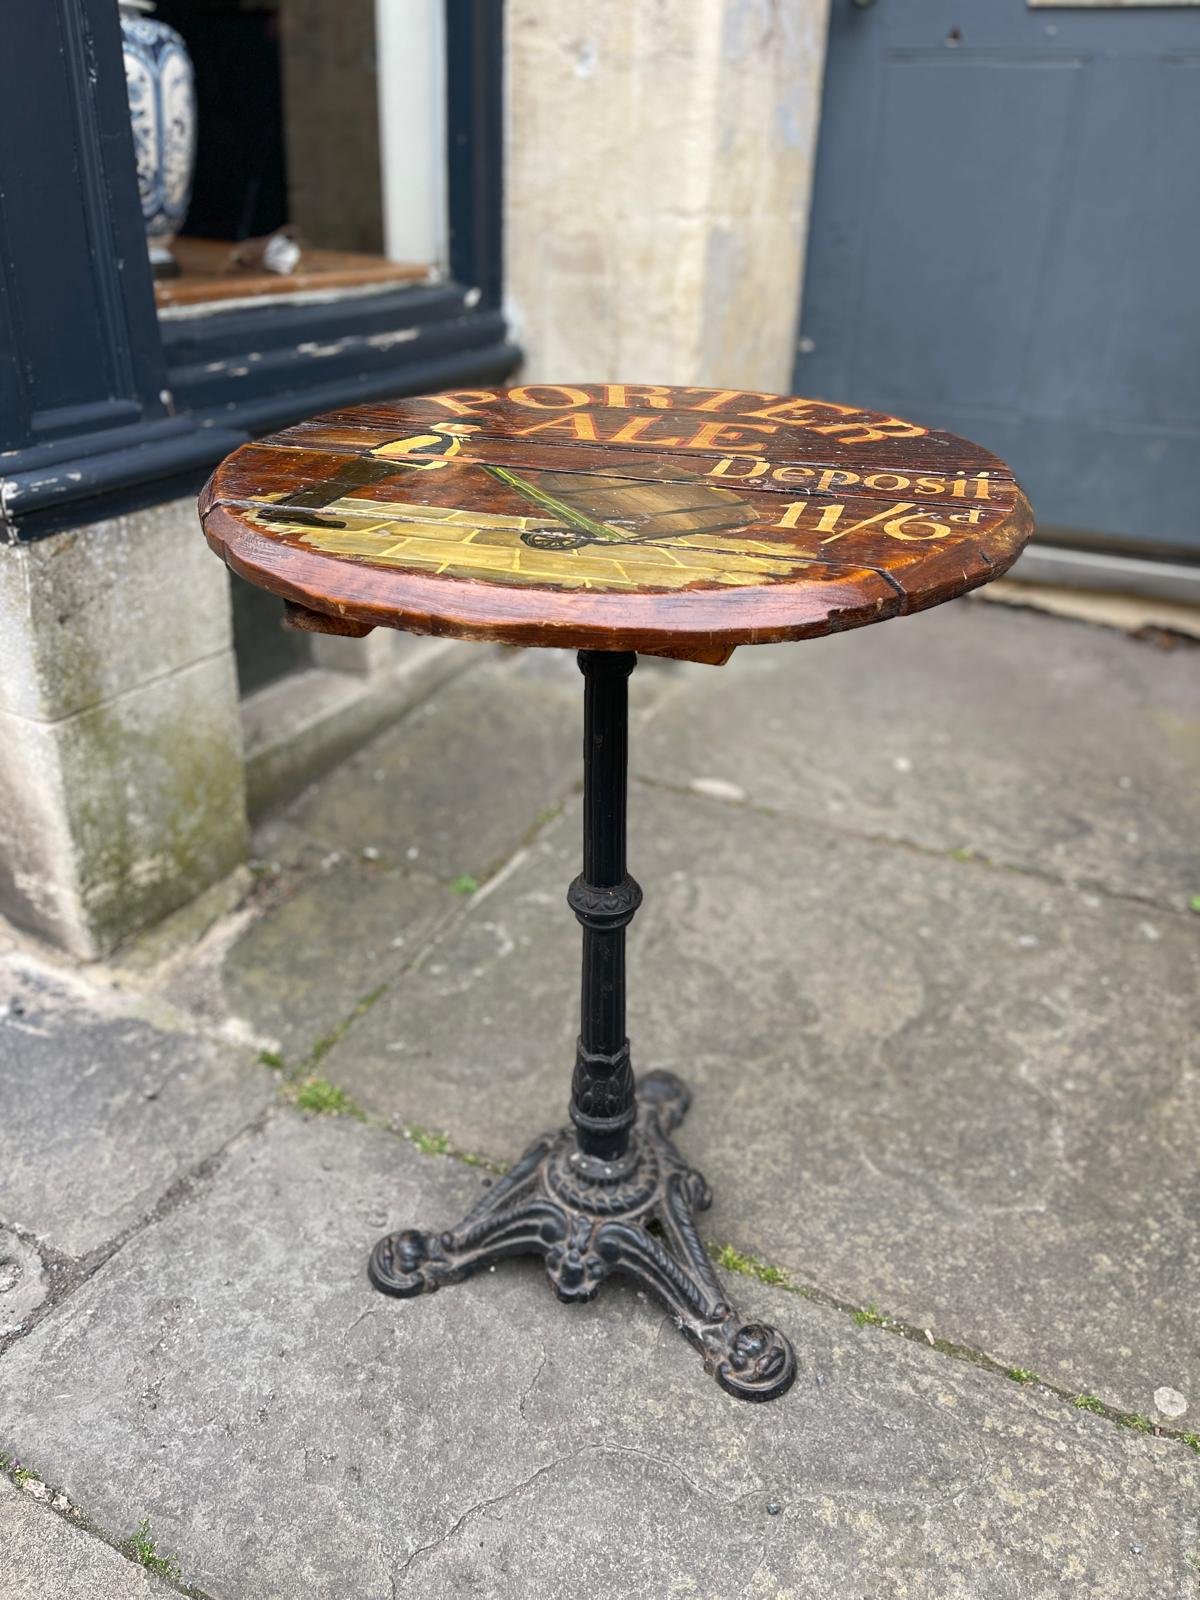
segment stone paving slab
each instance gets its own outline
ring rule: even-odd
[[[5,1600],[166,1600],[171,1592],[139,1566],[84,1530],[76,1528],[0,1477],[0,1595]]]
[[[0,1222],[17,1228],[57,1254],[80,1258],[110,1243],[149,1214],[172,1185],[214,1153],[272,1101],[274,1076],[256,1065],[251,1052],[138,1015],[128,995],[89,993],[11,955],[0,962]]]
[[[424,873],[336,849],[266,891],[266,909],[246,920],[232,940],[184,961],[165,986],[169,998],[215,1025],[230,1023],[257,1046],[283,1055],[290,1065],[302,1063],[386,982],[402,971],[438,927],[462,905],[448,884]]]
[[[1117,631],[967,600],[907,619],[803,644],[741,649],[719,673],[695,668],[645,727],[635,727],[630,748],[634,770],[680,787],[716,780],[782,812],[945,850],[972,850],[992,859],[1184,907],[1200,889],[1200,807],[1200,651],[1185,645],[1169,653]]]
[[[21,1331],[27,1320],[44,1302],[51,1291],[57,1264],[46,1262],[34,1241],[11,1228],[0,1226],[0,1340]]]
[[[705,1231],[859,1306],[870,1306],[1135,1412],[1153,1415],[1156,1388],[1178,1388],[1200,1418],[1200,1368],[1192,1309],[1200,1300],[1194,1155],[1200,1135],[1196,1086],[1200,944],[1194,919],[980,865],[858,840],[721,801],[634,785],[630,862],[647,895],[630,931],[630,1019],[636,1069],[673,1068],[697,1090],[681,1143],[717,1190]],[[326,1074],[374,1112],[447,1133],[458,1148],[511,1160],[532,1132],[563,1117],[577,1027],[578,934],[562,894],[577,867],[579,818],[574,809],[342,1039],[325,1061]]]
[[[555,806],[578,780],[582,731],[582,692],[580,674],[558,660],[547,670],[525,670],[520,654],[492,658],[451,682],[298,799],[285,813],[287,820],[324,846],[358,852],[365,846],[377,850],[385,864],[411,862],[423,872],[448,881],[467,876],[484,879],[511,855],[540,814]]]
[[[458,909],[467,879],[484,879],[516,853],[525,837],[580,782],[583,684],[572,652],[541,650],[482,657],[480,666],[453,682],[255,831],[254,850],[264,908],[219,949],[200,952],[175,970],[164,990],[172,1000],[219,1024],[232,1016],[248,1036],[298,1063],[340,1026],[363,1000],[404,968],[435,929]],[[633,704],[646,711],[679,682],[675,663],[652,663],[639,674]]]
[[[380,1227],[422,1212],[453,1214],[479,1190],[480,1174],[353,1123],[309,1122],[283,1111],[232,1148],[205,1192],[147,1228],[3,1358],[0,1446],[17,1452],[115,1538],[147,1516],[161,1552],[180,1559],[184,1579],[218,1600],[389,1600],[406,1595],[519,1597],[704,1595],[705,1599],[900,1595],[951,1600],[1138,1600],[1190,1593],[1197,1550],[1197,1460],[1177,1441],[1145,1437],[796,1297],[752,1284],[746,1307],[786,1325],[800,1350],[800,1377],[783,1402],[753,1408],[721,1394],[663,1316],[632,1292],[612,1286],[590,1307],[558,1306],[534,1264],[511,1263],[427,1299],[402,1303],[374,1294],[363,1276],[364,1253]]]

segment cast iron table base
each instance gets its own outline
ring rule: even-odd
[[[721,1386],[757,1401],[783,1394],[795,1375],[795,1354],[781,1333],[736,1317],[702,1249],[694,1219],[710,1193],[671,1143],[689,1096],[677,1079],[654,1072],[636,1089],[625,1031],[625,930],[641,898],[626,868],[627,690],[636,650],[719,666],[737,646],[814,638],[928,609],[1004,574],[1032,533],[1032,512],[1006,464],[978,444],[885,414],[798,397],[725,389],[609,383],[459,390],[332,412],[236,450],[215,472],[199,501],[206,539],[235,573],[284,600],[291,626],[361,639],[377,626],[519,646],[580,648],[586,695],[584,869],[567,896],[583,931],[582,1013],[567,1132],[543,1136],[461,1224],[445,1233],[399,1232],[376,1245],[370,1275],[379,1289],[405,1296],[430,1291],[506,1254],[537,1253],[562,1299],[589,1299],[609,1272],[623,1271],[662,1299]],[[503,1089],[504,1062],[496,1062],[494,1092]]]
[[[724,1292],[700,1239],[694,1215],[712,1202],[704,1177],[686,1163],[670,1137],[688,1109],[691,1093],[673,1073],[652,1072],[635,1085],[625,1029],[625,929],[641,901],[641,889],[626,871],[627,681],[637,658],[628,652],[580,651],[578,660],[585,679],[584,800],[584,870],[567,894],[583,932],[582,1015],[570,1104],[571,1128],[540,1136],[456,1227],[440,1234],[411,1229],[385,1236],[375,1246],[368,1265],[372,1283],[384,1292],[407,1298],[462,1280],[483,1266],[516,1253],[542,1255],[551,1284],[561,1301],[590,1301],[608,1273],[623,1272],[660,1298],[720,1386],[736,1397],[761,1402],[783,1394],[795,1378],[795,1354],[786,1336],[766,1324],[742,1322]]]

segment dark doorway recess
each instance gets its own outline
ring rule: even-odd
[[[289,221],[286,175],[278,8],[243,9],[237,0],[157,0],[156,15],[177,29],[186,42],[195,69],[198,107],[197,158],[192,198],[183,232],[194,237],[239,240],[268,233]]]

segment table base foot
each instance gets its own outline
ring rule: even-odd
[[[727,1298],[698,1234],[694,1214],[711,1204],[711,1191],[700,1173],[688,1166],[670,1138],[690,1104],[690,1091],[673,1073],[653,1072],[638,1082],[638,1121],[625,1156],[608,1164],[579,1152],[574,1128],[540,1136],[456,1227],[441,1234],[410,1229],[380,1238],[370,1256],[369,1277],[376,1288],[399,1297],[412,1297],[464,1279],[476,1271],[512,1254],[542,1255],[550,1283],[561,1301],[590,1301],[607,1275],[623,1271],[666,1304],[681,1332],[699,1349],[706,1369],[731,1396],[760,1402],[782,1396],[796,1376],[795,1352],[785,1335],[767,1324],[743,1322]]]

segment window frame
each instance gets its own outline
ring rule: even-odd
[[[430,284],[266,298],[259,304],[157,314],[144,242],[125,86],[119,20],[115,0],[10,0],[6,61],[0,75],[0,539],[19,542],[194,491],[222,456],[248,439],[332,407],[470,382],[498,382],[519,364],[502,313],[503,6],[500,0],[445,0],[449,278]],[[92,313],[81,324],[92,336],[49,349],[44,335],[66,296]]]

